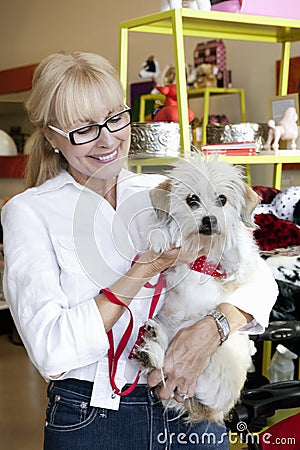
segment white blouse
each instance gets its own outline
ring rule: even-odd
[[[109,344],[100,313],[94,299],[101,289],[110,286],[129,269],[136,254],[145,250],[147,246],[147,230],[155,214],[151,204],[149,189],[165,179],[160,175],[135,174],[122,169],[117,186],[117,205],[115,209],[102,197],[78,183],[65,171],[41,185],[27,190],[11,199],[2,210],[2,221],[4,232],[4,253],[5,257],[4,292],[17,328],[32,361],[43,377],[48,381],[52,375],[63,373],[60,379],[71,378],[94,381],[97,363],[102,361],[103,376],[107,376],[107,352]],[[268,324],[269,314],[277,296],[277,286],[269,268],[262,259],[258,258],[257,271],[246,285],[237,289],[226,301],[253,315],[255,319],[243,329],[250,333],[260,333]],[[143,287],[130,305],[134,318],[134,329],[126,349],[121,358],[125,369],[125,380],[130,383],[134,380],[138,369],[136,362],[127,358],[134,344],[140,326],[147,320],[153,289]],[[126,311],[113,328],[116,347],[128,324],[129,317]],[[150,281],[155,284],[158,276]],[[146,382],[142,376],[140,382]],[[158,309],[163,299],[162,294]]]

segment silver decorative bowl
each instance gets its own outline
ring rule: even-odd
[[[133,122],[131,129],[131,144],[128,157],[135,158],[166,157],[176,157],[180,155],[180,136],[179,123],[175,122]]]
[[[208,124],[206,129],[207,143],[210,144],[215,144],[225,142],[255,142],[257,146],[257,150],[262,150],[265,143],[267,139],[269,127],[266,123],[252,123],[244,122],[246,123],[228,124]]]

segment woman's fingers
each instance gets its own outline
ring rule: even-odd
[[[192,263],[195,259],[203,254],[203,253],[195,249],[184,251],[179,247],[173,248],[161,253],[156,253],[151,250],[148,250],[141,255],[138,260],[138,264],[149,264],[154,274],[161,272],[173,266]]]
[[[148,376],[148,383],[150,387],[154,387],[160,384],[161,382],[162,384],[166,381],[165,380],[160,369],[155,369],[151,371],[151,372]]]
[[[211,356],[219,344],[219,337],[217,329],[212,321],[208,319],[202,319],[193,326],[180,330],[171,342],[166,354],[163,372],[164,379],[162,381],[162,374],[160,370],[154,370],[148,377],[148,382],[150,386],[158,386],[158,395],[163,399],[167,399],[173,395],[176,400],[181,402],[194,395],[198,376],[204,371],[208,364]]]
[[[196,384],[196,380],[192,382],[183,378],[177,379],[171,375],[167,378],[162,379],[161,370],[155,369],[149,374],[148,379],[148,384],[153,387],[157,385],[157,393],[161,399],[166,400],[173,396],[179,403],[183,403],[187,398],[192,398],[195,392]]]
[[[196,382],[194,382],[189,385],[178,385],[175,390],[174,393],[174,398],[180,403],[182,403],[186,400],[193,397],[195,393],[196,386]]]

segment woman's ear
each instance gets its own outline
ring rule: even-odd
[[[244,223],[246,227],[251,228],[255,228],[257,227],[254,221],[253,214],[254,209],[255,209],[259,202],[259,196],[255,193],[253,189],[246,184],[245,185],[245,204],[242,210],[241,216]]]
[[[150,190],[150,195],[153,206],[156,212],[158,218],[161,222],[165,222],[169,217],[170,197],[169,195],[171,190],[171,182],[168,178],[167,180],[161,183],[156,187]]]
[[[49,129],[46,129],[44,132],[44,134],[45,138],[53,149],[54,149],[58,146],[55,143],[55,141],[51,132]]]

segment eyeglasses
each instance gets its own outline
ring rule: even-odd
[[[102,123],[92,124],[80,127],[68,132],[65,132],[51,125],[48,125],[49,128],[61,135],[65,137],[70,141],[72,145],[80,145],[88,143],[98,139],[101,133],[102,128],[106,128],[111,133],[113,133],[121,130],[128,126],[132,120],[131,108],[127,108],[111,116]]]

